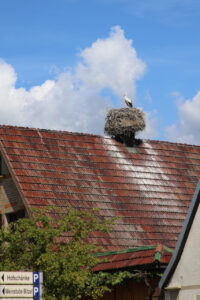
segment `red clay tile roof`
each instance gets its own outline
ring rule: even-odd
[[[104,217],[118,216],[115,227],[110,236],[102,235],[93,235],[92,240],[102,245],[109,251],[152,245],[163,244],[169,247],[174,248],[200,175],[200,147],[188,145],[156,141],[145,141],[135,148],[129,148],[111,138],[93,135],[7,126],[0,126],[0,148],[27,208],[52,204],[63,207],[68,203],[75,207],[82,209],[97,207],[101,209],[99,213]]]
[[[141,267],[145,268],[145,265],[154,265],[155,268],[156,263],[158,263],[162,265],[167,265],[169,262],[172,256],[172,250],[171,250],[166,247],[162,245],[157,245],[159,246],[146,246],[130,249],[129,249],[122,251],[118,251],[107,253],[103,253],[97,256],[101,257],[102,259],[106,259],[107,261],[99,264],[92,270],[97,271],[101,271],[108,270],[125,268],[129,268],[134,266]]]

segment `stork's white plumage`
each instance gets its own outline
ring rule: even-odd
[[[132,107],[133,107],[131,99],[128,98],[125,92],[124,96],[124,100],[127,105],[127,106]]]

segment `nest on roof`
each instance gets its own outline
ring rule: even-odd
[[[106,116],[106,120],[104,130],[105,133],[119,141],[129,144],[133,143],[133,140],[135,140],[135,136],[136,132],[141,131],[145,128],[145,125],[144,114],[141,109],[135,108],[123,108],[119,109],[110,109],[107,114]]]

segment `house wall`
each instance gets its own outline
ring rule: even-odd
[[[166,289],[175,289],[179,289],[178,296],[175,298],[178,300],[195,300],[200,299],[200,207],[198,207],[192,226],[180,259],[175,271]],[[165,299],[168,300],[173,300],[170,297],[171,292],[168,290]]]
[[[8,221],[10,214],[16,213],[16,212],[24,210],[24,205],[22,201],[19,193],[14,182],[9,173],[9,171],[2,157],[1,160],[1,168],[0,189],[0,207],[1,221],[1,225],[4,224],[5,226]]]
[[[174,291],[167,291],[165,294],[165,300],[200,300],[200,289],[196,289],[196,290],[193,289],[191,290],[187,288],[186,290],[182,289],[181,290],[176,292]]]
[[[4,212],[5,213],[11,213],[13,212],[21,209],[25,207],[24,206],[20,196],[16,187],[12,179],[13,178],[6,178],[2,180],[0,184],[0,193],[1,205],[3,206],[2,209]]]

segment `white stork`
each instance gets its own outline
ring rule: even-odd
[[[128,98],[126,93],[124,93],[124,100],[128,107],[133,107],[133,106],[132,102],[130,98]]]

